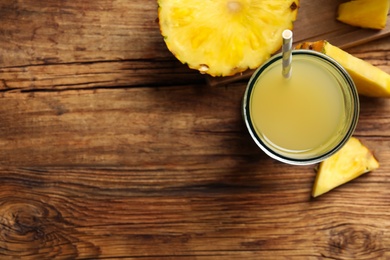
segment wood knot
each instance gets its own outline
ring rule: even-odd
[[[61,214],[53,207],[40,201],[7,197],[0,200],[0,247],[8,256],[13,257],[33,256],[50,259],[65,255],[72,258],[78,257],[77,242],[81,242],[73,236],[74,232],[74,228],[62,218]]]
[[[330,234],[329,243],[329,250],[328,254],[324,254],[328,257],[333,258],[343,258],[343,257],[355,259],[376,259],[380,258],[383,254],[383,249],[381,244],[383,233],[377,231],[371,227],[352,226],[346,225],[348,226],[342,225],[331,230]]]

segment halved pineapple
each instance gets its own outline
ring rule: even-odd
[[[321,52],[329,56],[335,60],[346,69],[354,81],[359,94],[372,97],[390,97],[390,75],[384,71],[377,67],[344,51],[337,47],[330,44],[329,42],[322,40],[323,41],[311,42],[307,42],[299,44],[294,48],[299,49],[309,49]]]
[[[316,197],[325,193],[343,184],[356,178],[364,173],[377,169],[379,167],[379,163],[375,158],[370,150],[365,146],[355,137],[351,137],[345,145],[336,153],[324,161],[320,163],[315,182],[313,187],[312,196]]]
[[[168,48],[181,62],[186,63],[189,67],[212,76],[229,76],[250,69],[254,69],[260,65],[281,47],[283,30],[292,28],[297,15],[299,0],[217,0],[213,1],[197,0],[158,0],[159,9],[158,10],[160,29]]]
[[[338,15],[337,19],[340,21],[350,25],[366,28],[377,29],[383,29],[386,25],[389,8],[389,0],[351,0],[353,1],[346,2],[339,5],[338,11]]]

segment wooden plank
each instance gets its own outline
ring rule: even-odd
[[[203,84],[206,79],[196,71],[190,69],[176,60],[161,60],[157,61],[145,60],[128,60],[126,61],[100,61],[84,63],[44,64],[0,68],[0,91],[20,91],[77,89],[112,88],[119,87],[152,86],[182,85]],[[387,48],[389,39],[385,38],[373,42],[358,48],[348,48],[350,53],[390,73],[390,62],[387,58],[390,54]]]
[[[131,0],[133,1],[119,0],[115,1],[99,0],[85,2],[81,1],[42,0],[37,2],[33,0],[13,1],[0,1],[0,38],[1,46],[0,67],[7,67],[37,64],[51,64],[96,61],[108,61],[158,59],[171,59],[172,56],[167,49],[160,33],[157,18],[157,1]]]
[[[294,24],[294,41],[293,45],[306,41],[327,40],[336,46],[345,49],[355,46],[390,35],[390,22],[387,23],[386,27],[382,30],[375,30],[358,28],[340,22],[336,20],[338,4],[346,1],[342,0],[329,0],[325,2],[320,0],[302,0],[300,6],[296,22]],[[248,80],[255,70],[249,70],[237,75],[226,77],[212,77],[207,75],[205,76],[208,82],[211,86],[221,85],[242,80]]]
[[[150,86],[154,85],[161,86],[167,85],[200,84],[204,83],[205,79],[196,72],[182,65],[179,61],[173,60],[147,61],[149,60],[130,60],[126,61],[100,61],[84,63],[42,64],[0,68],[0,91],[21,90],[25,91],[36,90],[48,90],[102,88],[110,88],[142,86]]]
[[[19,91],[75,89],[124,87],[164,85],[181,85],[204,84],[205,78],[196,71],[190,69],[175,59],[154,61],[139,60],[92,62],[83,63],[45,64],[10,67],[6,67],[0,68],[0,91]],[[390,61],[386,58],[390,55],[388,50],[389,40],[385,38],[374,41],[363,46],[353,47],[347,49],[350,53],[390,73]]]
[[[325,196],[312,200],[307,197],[314,175],[305,171],[295,176],[284,168],[271,172],[258,168],[244,168],[242,173],[221,170],[214,173],[202,168],[195,174],[174,172],[165,180],[159,171],[141,173],[135,170],[95,169],[31,169],[0,168],[3,188],[0,193],[0,222],[1,226],[0,255],[11,258],[30,257],[36,258],[79,259],[89,258],[166,259],[262,259],[310,259],[327,258],[350,259],[362,258],[373,259],[384,259],[389,257],[390,238],[386,231],[389,227],[387,223],[390,216],[388,209],[388,193],[378,192],[387,190],[386,171],[372,172]],[[224,181],[230,179],[231,185],[226,185]],[[384,168],[389,169],[389,164],[385,163]],[[144,173],[150,175],[146,180]],[[174,178],[180,182],[175,184]]]
[[[178,167],[189,167],[195,164],[215,168],[220,163],[229,166],[235,165],[241,160],[246,161],[254,156],[265,157],[253,143],[244,127],[240,110],[241,99],[246,84],[239,84],[229,88],[215,88],[196,85],[183,87],[75,90],[54,92],[50,91],[4,92],[0,100],[0,147],[0,165],[7,166],[15,165],[24,166],[148,166],[174,165]],[[388,136],[388,119],[386,115],[390,114],[390,100],[363,99],[360,121],[365,123],[359,124],[356,134],[362,136]]]
[[[176,259],[194,258],[209,259],[256,259],[261,258],[284,259],[312,259],[323,258],[354,259],[358,258],[383,259],[390,257],[390,238],[386,231],[389,227],[388,175],[390,168],[389,160],[382,161],[381,168],[317,199],[310,199],[309,194],[315,176],[312,167],[303,167],[298,171],[294,168],[265,159],[254,158],[245,161],[236,160],[236,167],[217,161],[214,168],[200,164],[180,169],[181,160],[178,167],[167,164],[154,168],[141,163],[136,167],[89,167],[85,168],[49,167],[5,167],[0,168],[2,187],[0,194],[0,255],[5,257],[64,258],[80,259],[85,258],[104,258],[157,259],[161,258]],[[364,142],[380,151],[379,156],[389,157],[390,140],[363,138]]]

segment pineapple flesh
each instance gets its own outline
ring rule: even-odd
[[[297,15],[299,0],[279,0],[275,1],[263,0],[221,0],[215,1],[193,0],[158,0],[158,14],[161,33],[169,50],[183,63],[187,64],[190,68],[198,70],[202,73],[206,73],[212,76],[230,76],[249,69],[253,69],[258,67],[281,47],[283,30],[292,28]]]
[[[389,8],[390,0],[351,0],[353,1],[346,2],[339,5],[337,19],[342,22],[350,25],[364,28],[379,29],[384,29],[386,25]]]
[[[312,192],[312,196],[315,197],[319,196],[339,186],[352,180],[365,173],[376,169],[379,167],[379,163],[375,158],[370,150],[365,146],[355,137],[351,137],[345,145],[336,153],[324,161],[320,163]]]
[[[322,40],[323,41],[311,42],[306,42],[299,44],[294,48],[299,49],[309,49],[324,53],[332,58],[342,65],[350,75],[354,81],[359,94],[362,95],[372,97],[381,97],[390,98],[390,74],[389,74],[377,67],[344,51],[337,47],[330,44],[329,42]]]

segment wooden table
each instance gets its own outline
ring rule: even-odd
[[[309,197],[315,176],[314,166],[289,166],[270,159],[252,142],[242,122],[239,105],[246,86],[245,81],[214,87],[208,86],[203,76],[178,62],[168,51],[159,32],[156,2],[143,0],[51,1],[22,1],[2,0],[0,7],[0,259],[266,259],[390,259],[390,99],[361,98],[361,115],[355,135],[374,152],[380,163],[380,168],[315,199]],[[390,36],[347,50],[353,54],[370,62],[390,73]]]

